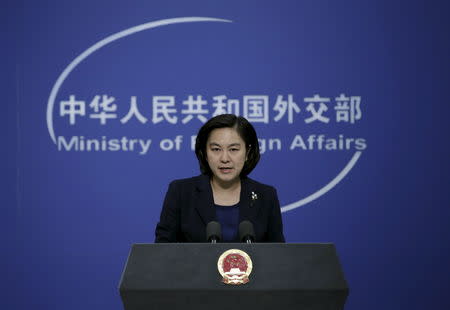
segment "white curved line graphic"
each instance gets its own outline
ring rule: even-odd
[[[53,125],[53,110],[56,97],[61,86],[73,69],[85,59],[97,50],[110,43],[119,39],[138,32],[162,26],[179,23],[198,22],[232,22],[231,20],[205,17],[181,17],[161,20],[147,23],[132,27],[107,37],[93,45],[78,56],[68,65],[58,78],[51,91],[48,101],[46,118],[47,120],[47,125],[50,136],[54,143],[56,144],[56,140]],[[291,204],[281,207],[281,212],[283,213],[294,209],[304,205],[318,198],[326,193],[338,184],[349,172],[357,162],[362,153],[361,151],[357,151],[341,172],[330,182],[322,188],[309,196]]]
[[[67,77],[75,67],[95,51],[116,40],[141,31],[166,25],[179,23],[198,22],[233,22],[230,20],[205,17],[182,17],[180,18],[175,18],[160,20],[139,25],[122,31],[109,36],[93,45],[73,60],[65,69],[58,78],[51,91],[48,101],[47,112],[46,116],[47,120],[47,125],[50,136],[54,143],[56,144],[56,140],[53,125],[53,113],[54,103],[58,92],[61,86]]]
[[[357,151],[341,172],[330,182],[322,188],[309,196],[298,201],[285,206],[281,207],[281,212],[283,213],[294,209],[304,205],[318,198],[326,193],[338,184],[351,170],[358,160],[362,153],[361,151]]]

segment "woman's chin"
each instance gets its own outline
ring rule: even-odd
[[[236,182],[240,179],[239,178],[235,173],[221,173],[216,175],[215,174],[216,181],[223,183],[231,183]]]

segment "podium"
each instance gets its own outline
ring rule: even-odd
[[[166,243],[162,244],[133,244],[118,287],[125,310],[176,309],[215,310],[239,308],[246,309],[273,309],[278,310],[297,309],[320,310],[343,309],[348,293],[348,287],[338,260],[336,250],[333,244],[307,244],[261,243],[248,244],[240,243]],[[218,260],[222,253],[231,249],[240,249],[250,256],[253,266],[248,283],[239,285],[228,285],[223,283],[217,266]]]

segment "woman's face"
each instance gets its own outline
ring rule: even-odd
[[[239,181],[239,176],[244,166],[246,160],[247,152],[245,145],[245,143],[234,128],[219,128],[211,131],[206,144],[206,153],[207,161],[215,179],[217,181],[221,183],[228,184]]]

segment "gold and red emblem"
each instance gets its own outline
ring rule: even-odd
[[[241,250],[235,249],[231,249],[226,251],[219,257],[217,265],[218,265],[218,270],[222,277],[223,277],[222,282],[226,284],[237,285],[244,284],[249,282],[249,276],[251,272],[253,267],[252,262],[249,255]]]

